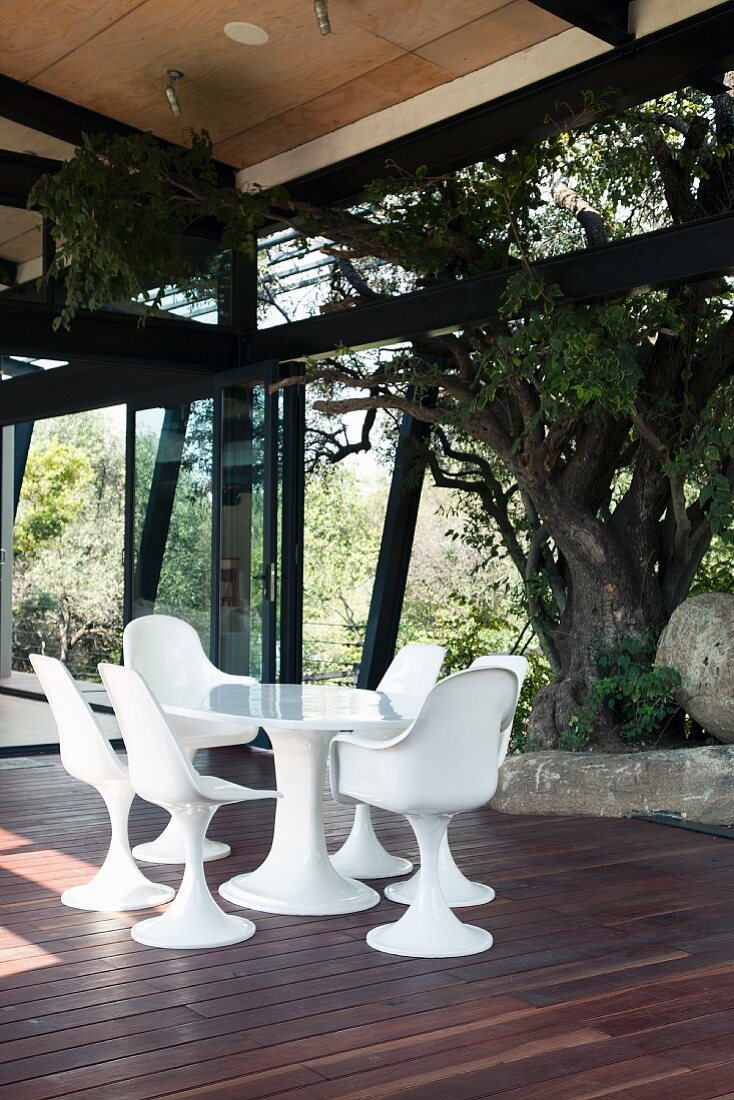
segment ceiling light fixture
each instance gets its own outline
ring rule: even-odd
[[[327,0],[314,0],[314,11],[318,27],[322,36],[330,35],[332,31],[329,17]]]
[[[269,35],[264,29],[254,24],[246,22],[230,22],[225,25],[223,29],[226,36],[232,40],[240,44],[252,46],[258,46],[266,44],[269,40]]]
[[[174,118],[181,116],[181,105],[178,97],[177,86],[179,80],[183,78],[184,74],[180,70],[174,69],[169,69],[164,87],[164,94]]]

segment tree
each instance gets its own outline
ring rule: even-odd
[[[363,642],[380,540],[385,493],[385,484],[364,485],[347,466],[316,469],[309,478],[306,491],[304,565],[304,665],[308,673],[317,674],[352,671],[358,664]]]
[[[16,560],[14,570],[14,663],[23,665],[34,648],[62,658],[77,676],[96,678],[96,664],[101,659],[117,659],[120,648],[123,586],[122,559],[124,516],[124,437],[108,429],[98,414],[86,413],[37,423],[26,469],[15,530]]]
[[[433,425],[432,448],[426,455],[437,483],[474,494],[524,581],[528,611],[556,678],[539,694],[531,719],[531,736],[552,746],[577,715],[599,674],[598,653],[657,633],[685,596],[714,534],[728,539],[734,474],[734,326],[729,285],[722,280],[695,283],[625,301],[578,306],[564,302],[558,288],[543,284],[533,267],[539,258],[572,246],[590,248],[643,229],[694,220],[731,210],[734,187],[734,98],[731,92],[710,98],[695,92],[675,94],[571,136],[561,135],[447,177],[397,175],[370,187],[370,204],[353,211],[319,209],[272,196],[270,215],[335,243],[328,249],[353,273],[342,289],[345,304],[385,293],[384,271],[397,271],[415,287],[499,269],[512,272],[501,315],[477,329],[414,341],[410,350],[374,367],[352,361],[315,364],[299,379],[328,387],[319,408],[336,416],[379,408],[408,413]],[[79,241],[81,201],[63,171],[37,193],[40,207],[70,244],[59,262],[71,261],[77,295],[95,243]],[[116,224],[115,197],[99,187],[97,208],[81,220],[91,235],[103,223],[108,247]],[[173,194],[200,191],[202,209],[212,202],[212,188],[184,173],[178,181],[167,174]],[[608,712],[595,728],[596,744],[619,744],[619,729]],[[115,157],[115,196],[140,186]],[[140,291],[150,270],[140,266],[133,278],[128,267],[126,289]],[[96,173],[105,159],[102,144],[76,155],[95,158]],[[232,200],[223,195],[230,242]],[[138,178],[156,167],[137,158]],[[148,202],[146,218],[154,223],[155,197]],[[367,260],[382,264],[374,278]]]
[[[563,302],[556,287],[542,285],[532,268],[534,260],[549,251],[552,234],[568,246],[562,218],[575,219],[587,248],[665,220],[676,223],[730,210],[733,182],[734,105],[730,94],[716,97],[711,108],[701,96],[677,96],[596,128],[594,134],[556,139],[450,178],[389,181],[372,190],[376,210],[389,211],[389,219],[333,217],[332,234],[349,257],[378,254],[384,260],[411,266],[422,280],[456,278],[520,261],[510,285],[502,317],[481,328],[419,343],[387,368],[369,373],[316,364],[308,376],[334,387],[320,407],[334,415],[389,406],[434,424],[433,447],[426,456],[438,484],[474,493],[524,579],[529,615],[556,677],[537,697],[531,721],[531,737],[551,746],[567,730],[599,674],[598,653],[657,633],[685,596],[714,534],[728,537],[734,460],[732,417],[734,336],[729,287],[723,283],[698,283],[614,304],[575,306]],[[596,744],[616,744],[620,733],[604,710],[595,731]],[[552,196],[553,210],[543,210],[543,187]],[[424,404],[410,392],[438,395]]]

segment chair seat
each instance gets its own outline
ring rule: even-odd
[[[199,721],[196,729],[190,727],[182,729],[175,716],[171,716],[171,724],[185,748],[194,746],[198,749],[225,747],[245,744],[256,736],[258,731],[256,727],[238,727],[230,729],[217,724],[213,722]]]
[[[218,779],[216,775],[199,775],[199,786],[202,792],[207,795],[209,799],[214,799],[218,802],[244,802],[253,798],[253,791],[247,787],[240,787],[240,783],[231,783],[226,779]],[[255,797],[259,796],[259,792],[255,792]],[[272,799],[274,792],[269,792]]]

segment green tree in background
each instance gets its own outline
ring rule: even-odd
[[[381,535],[387,486],[386,479],[373,485],[360,480],[354,471],[344,466],[318,467],[307,479],[304,542],[304,668],[309,676],[338,672],[353,674],[359,663]]]
[[[92,412],[36,423],[21,495],[15,531],[16,560],[14,570],[14,667],[28,668],[27,655],[35,649],[63,659],[75,676],[97,679],[96,664],[100,659],[118,659],[121,645],[123,584],[122,555],[124,520],[124,437],[110,428],[103,415]]]

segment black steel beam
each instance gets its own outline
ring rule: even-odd
[[[99,113],[0,73],[0,116],[73,145],[78,145],[83,134],[115,133],[126,136],[141,132],[137,129],[119,120]],[[235,170],[230,166],[217,161],[216,166],[222,183],[232,183]],[[162,145],[173,144],[160,139]]]
[[[14,430],[14,516],[16,515],[19,503],[34,426],[34,420],[22,423],[16,424]]]
[[[634,35],[628,31],[628,16],[629,4],[628,0],[530,0],[534,5],[604,41],[615,47],[625,46],[634,40]]]
[[[156,601],[180,471],[187,426],[191,407],[189,403],[165,407],[145,510],[138,546],[132,596],[133,616],[153,613]]]
[[[244,353],[250,363],[269,358],[284,360],[331,354],[339,347],[362,348],[483,324],[497,315],[511,270],[505,270],[451,283],[443,283],[421,291],[306,320],[260,330],[244,335]],[[548,284],[558,284],[567,300],[581,302],[620,297],[650,289],[734,273],[734,214],[726,214],[640,236],[595,249],[568,254],[539,263],[536,270]]]
[[[729,1],[636,41],[627,49],[607,53],[423,129],[287,183],[288,191],[298,199],[320,203],[339,202],[361,194],[367,181],[385,177],[389,161],[410,172],[423,165],[438,175],[498,154],[527,141],[536,141],[557,131],[558,127],[575,128],[588,125],[603,110],[588,107],[587,93],[594,102],[609,101],[610,88],[616,107],[629,107],[675,89],[692,85],[707,77],[717,77],[734,67],[734,0]]]
[[[15,287],[17,284],[18,270],[18,266],[16,262],[0,257],[0,283],[7,287]]]
[[[100,365],[95,363],[73,363],[0,383],[0,426],[99,408],[136,400],[140,403],[145,399],[155,404],[160,390],[201,388],[210,394],[213,385],[211,376],[186,371],[158,370],[153,367]]]
[[[0,351],[8,354],[124,365],[147,365],[208,373],[230,369],[237,365],[237,338],[234,333],[221,331],[216,326],[190,321],[150,317],[143,326],[137,316],[109,311],[77,315],[69,329],[52,330],[52,323],[59,311],[40,303],[25,302],[6,296],[0,297]]]
[[[389,666],[395,651],[421,495],[423,468],[416,469],[415,445],[425,439],[430,431],[430,425],[404,414],[401,425],[377,565],[357,686],[374,690]]]
[[[303,545],[305,481],[304,472],[305,422],[305,391],[303,386],[289,386],[283,392],[283,422],[281,567],[280,656],[279,680],[286,683],[300,683],[302,679],[303,588]],[[282,367],[281,376],[285,377],[301,370],[299,363]]]

